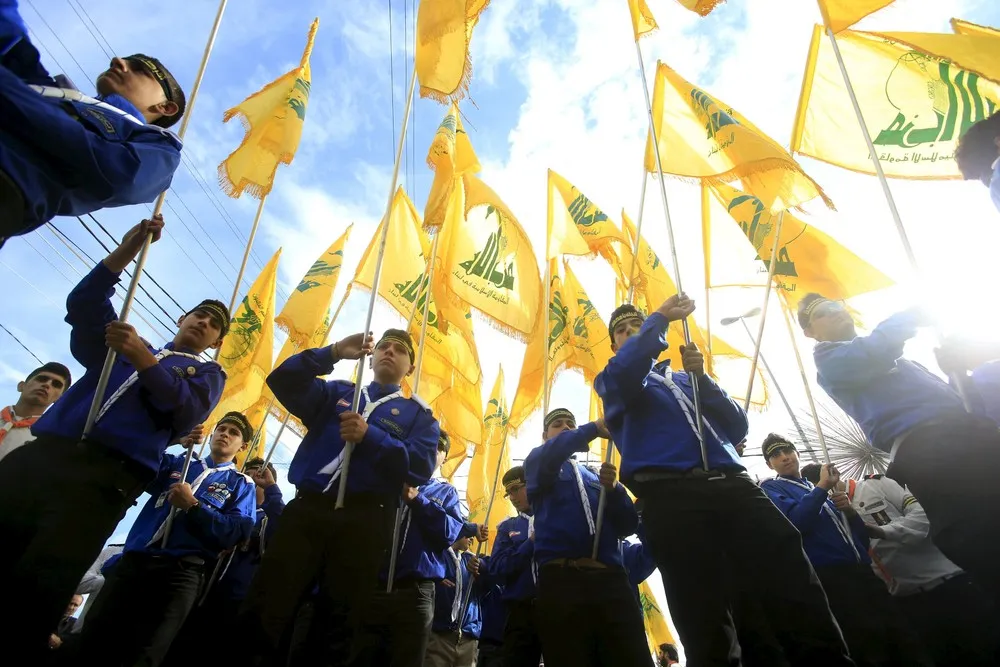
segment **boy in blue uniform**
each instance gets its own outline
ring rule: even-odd
[[[841,628],[852,658],[858,666],[931,665],[917,639],[894,608],[886,586],[871,570],[868,531],[864,522],[852,509],[846,493],[834,491],[841,476],[833,464],[823,464],[817,487],[801,476],[797,451],[791,441],[771,433],[762,444],[762,452],[769,468],[778,473],[776,478],[762,482],[761,487],[801,534],[804,548],[824,588],[831,608]]]
[[[965,411],[961,396],[949,384],[920,365],[903,357],[904,345],[922,327],[932,324],[928,314],[918,307],[896,314],[878,325],[869,336],[858,336],[852,317],[843,305],[816,294],[807,294],[798,305],[799,322],[807,336],[818,341],[814,351],[818,383],[845,412],[859,423],[871,444],[891,454],[892,461],[887,475],[917,496],[930,521],[932,541],[948,558],[967,572],[996,599],[1000,600],[1000,493],[993,471],[1000,469],[1000,432],[992,419]],[[942,483],[942,479],[961,480],[961,484]]]
[[[477,650],[476,667],[503,667],[503,650],[504,632],[507,616],[506,606],[503,599],[503,589],[494,583],[488,572],[488,566],[489,556],[481,559],[480,569],[483,585],[483,592],[480,597],[481,630]]]
[[[5,646],[16,651],[44,643],[74,590],[129,507],[156,476],[165,448],[206,419],[219,398],[226,378],[219,364],[202,360],[198,355],[220,344],[230,322],[226,306],[207,299],[177,321],[179,329],[172,342],[159,351],[142,340],[131,325],[119,321],[110,300],[121,272],[140,251],[148,232],[158,238],[164,223],[160,218],[144,221],[127,233],[120,246],[92,269],[68,296],[66,321],[71,325],[70,348],[74,357],[87,371],[31,428],[36,439],[7,456],[0,467],[0,531],[4,536],[4,547],[0,552],[0,566],[13,577],[5,595],[20,612],[0,629]],[[85,441],[81,439],[108,347],[119,353],[96,422]],[[40,470],[45,472],[45,484],[39,483]]]
[[[616,482],[616,469],[611,463],[602,464],[600,475],[577,462],[573,454],[587,451],[592,439],[609,436],[602,419],[576,428],[575,418],[569,410],[555,409],[544,418],[545,443],[529,452],[524,464],[528,498],[534,511],[534,564],[538,571],[537,624],[547,667],[648,667],[651,661],[640,610],[622,564],[620,539],[634,533],[639,522],[636,510],[624,487]],[[607,503],[596,559],[592,558],[599,497],[602,485],[607,492]]]
[[[489,575],[503,587],[502,599],[506,607],[506,619],[503,635],[503,662],[506,667],[537,667],[541,656],[541,644],[537,630],[535,605],[536,591],[533,559],[535,542],[532,523],[531,506],[528,500],[524,468],[516,465],[504,473],[502,480],[505,490],[505,494],[519,515],[500,522],[497,531],[497,535],[487,567]]]
[[[141,54],[113,59],[108,70],[98,76],[96,100],[59,84],[42,66],[38,52],[30,42],[15,0],[0,0],[0,247],[6,238],[28,233],[58,215],[82,215],[103,208],[150,202],[169,187],[173,174],[180,162],[181,142],[167,129],[179,119],[185,108],[185,95],[174,78],[157,59]]]
[[[256,497],[254,481],[238,471],[233,458],[252,440],[253,430],[245,415],[230,411],[216,424],[211,441],[211,453],[206,461],[192,459],[186,479],[181,478],[187,455],[163,455],[158,475],[147,490],[151,495],[129,532],[122,556],[94,603],[81,639],[82,656],[87,664],[105,664],[113,667],[140,664],[155,667],[160,664],[195,603],[219,555],[249,538],[253,527]],[[181,443],[190,448],[202,440],[199,427]],[[173,513],[172,526],[167,537],[168,517]]]
[[[1000,212],[1000,111],[972,125],[961,138],[955,157],[959,168],[966,180],[979,180],[990,190],[991,198],[996,207]]]
[[[371,334],[355,334],[329,346],[295,354],[272,372],[266,381],[278,400],[309,429],[290,464],[289,479],[299,491],[283,512],[281,524],[264,556],[243,607],[246,618],[240,623],[256,640],[243,648],[261,659],[277,659],[283,635],[290,630],[299,604],[318,582],[320,590],[305,654],[313,653],[309,664],[321,665],[346,657],[378,585],[378,573],[391,544],[395,513],[404,487],[415,489],[429,480],[434,470],[440,429],[429,407],[418,397],[404,398],[399,382],[413,371],[414,347],[407,332],[389,328],[374,347]],[[341,380],[323,381],[341,359],[355,359],[370,353],[374,380],[362,389],[361,414],[351,411],[355,384]],[[334,510],[346,442],[355,442],[343,509]],[[350,638],[336,635],[340,630],[335,619],[346,612]],[[441,546],[442,551],[456,539],[455,535]]]
[[[852,665],[817,578],[803,552],[799,534],[747,474],[733,446],[745,437],[749,426],[743,409],[704,373],[704,358],[694,345],[681,349],[684,372],[672,371],[667,363],[656,363],[665,348],[668,324],[682,320],[694,312],[694,302],[684,295],[674,295],[647,318],[629,303],[615,310],[608,325],[615,355],[595,380],[595,389],[603,400],[608,427],[621,453],[622,479],[644,504],[643,521],[648,546],[661,574],[668,603],[689,661],[700,666],[732,665],[740,653],[730,611],[729,568],[735,570],[735,577],[755,585],[792,665]],[[703,470],[691,383],[698,381],[709,471]],[[782,587],[763,586],[761,571],[782,572]]]
[[[478,643],[482,628],[482,617],[480,611],[480,594],[482,587],[479,577],[479,562],[469,550],[472,537],[461,537],[447,551],[445,559],[445,578],[436,583],[433,625],[424,661],[424,667],[472,667],[476,660]],[[463,601],[471,587],[471,593],[464,616],[459,620]]]

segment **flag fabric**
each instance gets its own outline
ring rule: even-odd
[[[261,398],[265,385],[265,380],[273,366],[273,341],[275,298],[278,265],[281,252],[280,247],[265,266],[233,313],[229,331],[224,338],[217,361],[227,373],[227,379],[221,398],[206,423],[213,427],[229,411],[245,411]]]
[[[309,60],[319,22],[318,18],[313,21],[299,66],[272,82],[237,106],[225,111],[223,123],[237,116],[242,122],[246,133],[240,146],[219,165],[218,172],[220,187],[230,197],[238,198],[245,192],[258,199],[262,199],[270,193],[278,165],[292,162],[300,141],[311,87],[311,72]]]
[[[240,451],[235,458],[237,469],[241,469],[246,458],[265,457],[267,448],[266,441],[266,429],[262,428],[266,419],[268,402],[262,397],[248,409],[243,411],[249,422],[257,439],[246,449]]]
[[[610,243],[627,243],[625,236],[609,217],[581,192],[563,177],[550,169],[548,173],[548,221],[547,260],[566,255],[592,255],[600,253],[604,256],[615,256],[614,250],[608,247]]]
[[[471,61],[469,50],[473,30],[481,14],[489,4],[489,0],[421,0],[418,6],[416,24],[415,68],[420,84],[420,97],[429,97],[443,103],[449,100],[461,99],[467,93],[471,77]]]
[[[632,22],[634,37],[637,40],[649,33],[658,28],[656,21],[645,0],[627,0],[629,7]]]
[[[549,274],[551,278],[547,305],[548,319],[548,337],[546,341],[546,321],[540,317],[534,334],[529,340],[511,413],[511,426],[517,430],[542,403],[545,387],[550,387],[561,369],[574,368],[580,370],[589,384],[606,365],[612,354],[606,321],[598,312],[568,265],[564,263],[561,275],[555,260],[550,260]],[[545,375],[545,354],[549,356],[548,376]]]
[[[490,538],[485,548],[485,553],[491,553],[497,533],[497,527],[501,521],[514,515],[513,508],[505,498],[503,484],[495,483],[511,466],[510,448],[511,444],[508,438],[509,421],[504,384],[504,374],[501,367],[485,409],[482,424],[481,445],[476,447],[471,461],[466,496],[469,509],[469,522],[479,524],[486,523],[490,528]],[[487,509],[492,497],[492,506],[487,517]]]
[[[677,0],[681,6],[702,16],[706,16],[721,3],[725,0]]]
[[[952,18],[950,22],[953,30],[956,34],[1000,37],[1000,30],[990,27],[980,25],[956,18]]]
[[[984,35],[933,35],[844,31],[837,37],[837,41],[885,175],[905,179],[962,179],[954,157],[960,138],[971,125],[995,113],[1000,106],[1000,39]],[[867,144],[857,124],[857,119],[834,53],[820,26],[815,27],[807,62],[803,87],[792,135],[791,150],[840,167],[867,174],[875,174]],[[999,77],[991,81],[981,75],[985,70]]]
[[[446,326],[457,318],[453,309],[467,305],[482,314],[491,325],[510,336],[523,341],[531,334],[538,316],[542,294],[542,283],[536,258],[528,237],[512,212],[488,186],[471,174],[467,174],[462,178],[463,187],[456,187],[452,194],[446,219],[438,245],[432,287],[434,301],[444,313]],[[480,217],[478,209],[471,217],[469,211],[485,207],[485,215]]]
[[[818,0],[826,24],[836,33],[840,32],[850,27],[867,16],[891,4],[895,0]]]
[[[438,229],[443,224],[451,194],[460,178],[466,173],[478,173],[481,167],[461,120],[461,115],[457,103],[453,102],[448,112],[439,126],[430,147],[427,158],[428,165],[435,173],[424,211],[424,225],[427,230]]]
[[[644,580],[639,587],[640,602],[646,634],[652,653],[656,653],[662,644],[677,644],[667,624],[663,613],[648,582]]]
[[[727,185],[704,186],[707,206],[703,208],[703,224],[709,244],[706,250],[709,286],[766,285],[779,215],[770,214],[758,198]],[[782,217],[775,271],[775,287],[786,292],[792,303],[806,293],[817,292],[835,300],[845,300],[861,294],[891,286],[895,283],[886,275],[820,230],[785,211]]]
[[[343,253],[353,225],[350,225],[344,232],[313,264],[300,281],[285,303],[275,321],[277,327],[288,333],[288,339],[304,350],[314,337],[318,328],[322,326],[330,308],[343,260]]]
[[[695,178],[712,183],[727,182],[739,179],[746,189],[756,193],[774,211],[796,207],[818,196],[831,208],[832,204],[823,192],[784,148],[724,102],[686,81],[662,61],[658,66],[652,103],[654,123],[663,172],[685,178]],[[657,173],[657,168],[653,145],[653,134],[647,137],[645,164],[648,172]]]

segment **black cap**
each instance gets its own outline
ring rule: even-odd
[[[560,418],[568,418],[572,420],[575,425],[576,421],[575,415],[567,409],[563,408],[556,408],[548,413],[545,417],[543,426],[546,431],[553,421]]]
[[[783,449],[790,449],[797,451],[795,445],[785,437],[771,432],[765,439],[762,446],[762,451],[765,461],[769,460],[774,454]]]
[[[245,465],[244,469],[247,471],[263,467],[264,463],[264,459],[260,457],[253,457]],[[267,468],[271,473],[275,480],[277,480],[277,475],[276,470],[272,463],[267,463]]]
[[[813,484],[818,484],[821,476],[821,466],[817,463],[811,463],[802,467],[800,471],[801,476],[809,481]]]
[[[140,53],[128,56],[124,59],[133,65],[137,63],[155,79],[161,87],[167,100],[175,103],[178,108],[177,113],[171,116],[163,116],[152,123],[163,128],[169,128],[179,120],[185,111],[186,107],[186,98],[184,92],[173,76],[158,59]]]
[[[502,479],[502,483],[505,488],[514,483],[525,483],[526,481],[525,474],[523,466],[514,466],[504,473]]]
[[[408,332],[400,329],[387,329],[376,345],[376,348],[381,345],[385,340],[401,343],[408,351],[411,364],[415,359],[415,353],[412,338]]]
[[[71,374],[68,368],[63,364],[56,362],[48,362],[32,371],[27,377],[25,381],[28,381],[40,373],[47,372],[61,377],[65,380],[66,388],[68,388],[72,381]]]
[[[224,336],[228,333],[231,319],[229,309],[220,301],[212,299],[205,299],[197,306],[184,315],[186,316],[197,311],[201,311],[207,313],[212,316],[220,327],[221,332],[220,337]]]
[[[609,320],[608,327],[609,334],[613,339],[615,327],[623,321],[631,319],[636,319],[645,320],[645,314],[632,304],[623,304],[614,310]]]
[[[799,302],[797,306],[797,319],[802,329],[808,328],[813,311],[823,303],[830,300],[817,293],[807,293]]]
[[[438,440],[437,451],[447,453],[450,449],[450,437],[448,433],[442,429],[440,432]]]
[[[240,412],[232,411],[225,414],[219,421],[216,426],[226,423],[230,423],[236,425],[240,430],[244,442],[249,444],[253,436],[254,430],[246,416]]]

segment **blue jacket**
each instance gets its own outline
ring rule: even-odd
[[[256,509],[255,524],[249,540],[237,546],[228,567],[215,584],[211,592],[212,599],[227,602],[244,600],[254,575],[260,563],[267,545],[275,533],[285,506],[280,488],[275,484],[266,489],[263,503]],[[263,526],[263,540],[260,535]]]
[[[857,337],[847,342],[824,342],[816,345],[814,352],[818,383],[848,415],[857,421],[872,444],[885,451],[890,451],[896,439],[921,422],[966,415],[960,395],[949,384],[919,364],[902,358],[905,342],[917,333],[917,328],[926,324],[926,319],[918,309],[912,309],[892,316],[877,326],[869,336]]]
[[[463,599],[471,585],[472,591],[461,627],[462,636],[480,639],[482,627],[482,619],[480,609],[480,601],[481,587],[477,579],[473,578],[468,569],[468,563],[474,555],[466,551],[460,556]],[[432,628],[433,632],[445,632],[457,630],[458,623],[452,621],[452,614],[456,600],[457,587],[447,586],[439,581],[436,585],[435,598],[435,607]],[[456,582],[456,565],[453,554],[446,550],[444,554],[445,579]],[[458,599],[457,603],[460,607],[462,599]]]
[[[438,581],[446,577],[446,551],[459,537],[468,526],[460,512],[457,491],[450,483],[433,480],[420,488],[417,496],[413,501],[404,506],[404,516],[401,526],[399,554],[396,565],[395,580],[412,578]],[[380,574],[381,581],[386,581],[388,576],[387,566]]]
[[[334,365],[330,346],[306,351],[290,357],[268,376],[267,383],[278,400],[307,427],[308,432],[297,449],[289,470],[289,481],[302,490],[323,492],[332,477],[319,471],[341,454],[345,444],[340,436],[339,414],[350,411],[355,387],[353,383],[338,380],[326,381],[320,377],[332,372]],[[364,438],[354,449],[348,475],[348,493],[369,492],[397,496],[405,482],[418,487],[429,480],[436,465],[439,426],[430,409],[422,400],[399,397],[377,406],[368,419],[368,429]],[[398,386],[382,386],[373,382],[367,386],[372,402],[399,390]],[[358,410],[363,412],[366,402],[363,396]]]
[[[503,597],[503,589],[495,584],[490,585],[486,584],[484,592],[480,595],[480,612],[482,623],[480,638],[480,642],[487,642],[499,645],[503,643],[503,639],[507,616],[506,604]],[[488,557],[482,559],[480,579],[482,579],[484,564]]]
[[[497,528],[497,533],[489,560],[485,566],[489,574],[503,588],[502,599],[506,601],[527,601],[535,598],[536,592],[533,570],[534,541],[529,538],[529,517],[523,514],[503,520]]]
[[[648,550],[641,541],[628,542],[622,541],[622,558],[630,586],[636,588],[653,574],[657,566]]]
[[[175,354],[138,374],[138,379],[95,424],[89,438],[118,451],[154,472],[160,469],[161,457],[168,446],[207,418],[221,396],[226,376],[218,364]],[[71,326],[70,349],[74,357],[86,370],[84,376],[70,387],[32,427],[33,435],[50,435],[76,439],[81,437],[108,349],[105,343],[105,325],[118,318],[110,300],[120,276],[99,262],[68,295],[66,320]],[[125,358],[118,354],[107,389],[106,401],[136,370]],[[173,350],[173,343],[168,343],[163,349]]]
[[[104,208],[151,202],[170,186],[172,176],[180,163],[181,142],[167,130],[145,123],[141,112],[118,94],[98,98],[97,102],[44,96],[28,86],[35,85],[57,88],[57,83],[41,65],[38,52],[30,42],[13,0],[1,0],[0,5],[0,168],[21,191],[25,201],[25,217],[18,221],[0,221],[0,236],[24,234],[58,215],[80,215]]]
[[[984,415],[1000,425],[1000,361],[992,361],[975,368],[971,375],[973,386],[978,396],[977,406]]]
[[[847,520],[854,548],[846,540],[838,525],[823,506],[832,510],[841,522],[844,516],[836,509],[825,490],[814,486],[808,480],[779,477],[761,482],[761,487],[775,504],[801,533],[804,550],[815,568],[833,565],[861,563],[870,565],[871,561],[868,554],[869,542],[863,520],[857,515]]]
[[[539,566],[558,558],[591,558],[594,537],[590,530],[574,471],[574,462],[567,460],[576,452],[587,451],[590,442],[597,437],[597,426],[589,422],[574,430],[565,431],[530,452],[524,462],[528,498],[533,508],[535,535],[534,561]],[[607,505],[598,552],[598,560],[604,564],[622,566],[619,539],[634,533],[638,524],[638,516],[632,502],[622,484],[616,484],[615,489],[607,494]],[[592,518],[596,526],[599,497],[601,487],[597,473],[577,463],[590,506]]]
[[[669,320],[655,312],[647,317],[638,334],[626,341],[595,380],[594,388],[603,401],[607,425],[621,454],[621,479],[629,485],[635,473],[645,469],[686,471],[701,467],[700,445],[696,434],[669,388],[651,376],[651,371],[663,374],[667,363],[657,365],[656,360],[667,347],[666,334]],[[705,428],[709,467],[721,470],[745,470],[732,444],[740,442],[748,433],[748,422],[745,412],[708,375],[703,375],[699,383],[703,418],[710,422],[722,441],[716,440]],[[673,380],[689,398],[694,397],[690,378],[686,372],[673,372]]]
[[[141,552],[155,555],[180,556],[199,556],[207,560],[214,560],[225,550],[235,546],[249,538],[254,524],[256,498],[255,485],[251,479],[238,472],[233,462],[216,467],[210,457],[203,461],[194,458],[190,464],[186,481],[193,486],[201,478],[193,494],[200,504],[186,512],[178,511],[175,515],[167,547],[163,549],[161,538],[150,544],[168,517],[172,506],[167,500],[167,494],[171,486],[180,481],[185,455],[164,455],[159,472],[147,490],[151,496],[134,522],[125,543],[124,552]]]

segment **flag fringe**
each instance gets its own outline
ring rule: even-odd
[[[442,104],[456,103],[468,96],[468,94],[471,82],[473,69],[468,41],[466,45],[465,62],[463,68],[463,72],[457,85],[450,93],[445,93],[433,88],[425,87],[422,83],[420,87],[420,98],[428,98]]]
[[[706,16],[721,4],[725,2],[725,0],[701,0],[693,11],[703,17]]]

